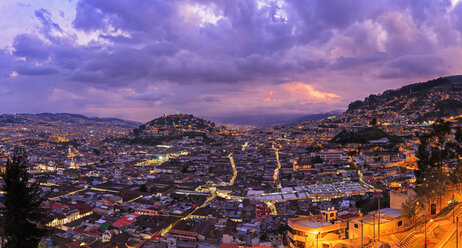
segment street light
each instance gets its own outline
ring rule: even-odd
[[[363,248],[363,221],[361,218],[361,248]]]
[[[426,228],[427,220],[425,220],[425,236],[424,240],[425,246],[423,247],[427,248],[427,233]]]
[[[458,242],[459,238],[458,229],[459,217],[457,217],[456,228],[456,248],[458,248]]]
[[[427,219],[425,222],[425,248],[427,248]],[[430,221],[431,222],[433,222],[432,218]]]

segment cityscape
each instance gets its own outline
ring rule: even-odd
[[[460,58],[462,54],[462,4],[457,1],[325,1],[259,0],[214,1],[118,0],[23,1],[7,0],[0,5],[3,36],[0,41],[0,247],[215,248],[277,247],[324,248],[462,248],[462,80]]]

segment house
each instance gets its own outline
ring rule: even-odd
[[[300,247],[307,248],[322,247],[329,248],[334,246],[336,241],[340,240],[345,238],[345,233],[346,223],[339,221],[334,221],[330,222],[323,220],[322,216],[318,215],[319,216],[313,216],[290,219],[288,220],[289,230],[288,234],[290,247]],[[330,217],[330,213],[327,216],[328,219]]]
[[[372,212],[367,215],[363,216],[350,220],[349,229],[349,238],[359,238],[363,237],[365,242],[373,237],[378,237],[380,231],[380,235],[384,235],[394,233],[405,230],[410,223],[402,214],[402,210],[398,209],[390,208],[385,208],[380,210],[380,219],[379,216],[379,211]]]

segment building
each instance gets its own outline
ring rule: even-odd
[[[321,210],[322,219],[327,222],[331,222],[337,220],[337,209],[336,211],[333,207],[326,210]]]
[[[331,222],[323,220],[325,217],[329,218],[331,213],[327,211],[324,217],[320,215],[290,219],[288,221],[289,228],[288,235],[290,243],[289,244],[290,247],[312,248],[319,247],[328,248],[332,247],[341,240],[346,238],[345,233],[346,224],[343,222],[332,220]]]
[[[359,238],[363,238],[364,243],[368,243],[370,240],[379,238],[379,231],[380,235],[384,235],[398,232],[402,231],[408,227],[409,222],[402,214],[402,210],[398,209],[389,208],[385,208],[380,210],[380,223],[379,220],[379,215],[378,211],[371,212],[367,215],[351,220],[349,224],[349,238],[352,239]]]
[[[400,159],[399,153],[395,152],[381,151],[372,151],[370,152],[364,152],[363,154],[364,158],[367,163],[378,163],[382,162],[385,163],[398,162]]]
[[[328,161],[335,162],[343,160],[348,158],[348,156],[344,151],[338,150],[334,150],[332,151],[324,151],[310,154],[313,157],[319,156],[323,161]]]

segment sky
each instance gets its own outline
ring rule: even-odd
[[[411,83],[424,81],[442,76],[462,74],[462,4],[457,0],[341,0],[174,0],[1,0],[0,6],[0,113],[68,112],[103,117],[115,117],[132,120],[146,121],[165,113],[174,113],[177,107],[181,112],[204,116],[220,116],[250,114],[307,114],[346,109],[349,102]]]

